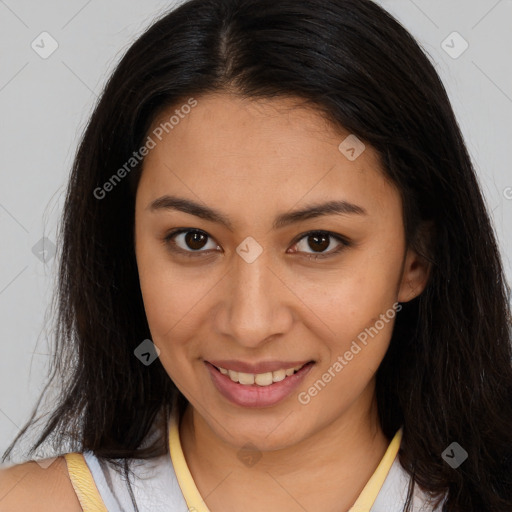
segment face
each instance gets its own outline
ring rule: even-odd
[[[386,180],[375,151],[368,144],[362,154],[338,148],[348,134],[328,124],[317,111],[298,106],[291,99],[245,100],[225,93],[196,98],[197,103],[192,109],[181,109],[179,121],[166,131],[157,128],[171,117],[179,105],[155,120],[150,134],[156,144],[146,157],[136,196],[135,227],[136,256],[145,309],[152,336],[167,373],[214,434],[238,447],[249,441],[263,450],[293,446],[348,415],[364,416],[374,398],[375,374],[388,348],[396,312],[392,305],[408,301],[422,292],[428,273],[414,252],[405,248],[401,198],[397,189]],[[321,206],[332,202],[330,210]]]

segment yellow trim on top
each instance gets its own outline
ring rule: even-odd
[[[404,429],[400,428],[390,443],[381,461],[373,474],[349,512],[369,512],[375,501],[381,489],[393,463],[398,452],[402,438],[403,430]]]
[[[188,507],[191,512],[210,512],[206,505],[197,488],[186,462],[182,449],[179,434],[179,427],[178,414],[174,413],[171,417],[170,425],[169,440],[170,454],[175,473],[180,487]],[[381,489],[397,454],[399,449],[402,437],[402,429],[399,429],[390,443],[385,453],[378,466],[349,512],[369,512]]]
[[[206,504],[200,494],[194,481],[187,464],[182,449],[179,434],[179,428],[178,415],[175,408],[171,417],[170,426],[169,439],[170,455],[177,479],[188,508],[192,512],[210,512]]]
[[[82,453],[75,453],[66,453],[64,457],[66,461],[71,482],[84,512],[108,512],[101,497],[97,488],[90,470]]]

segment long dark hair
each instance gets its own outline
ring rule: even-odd
[[[389,439],[403,425],[403,440],[398,459],[416,483],[439,499],[447,492],[443,510],[453,512],[512,511],[512,356],[507,288],[495,236],[468,152],[445,90],[435,70],[412,36],[389,14],[369,0],[189,0],[156,22],[132,45],[109,80],[86,129],[73,166],[63,212],[55,353],[50,382],[60,375],[62,392],[45,428],[29,455],[53,434],[55,450],[61,450],[65,439],[75,451],[90,450],[105,458],[149,458],[167,451],[167,420],[175,397],[181,410],[187,403],[158,360],[146,367],[133,355],[137,345],[151,337],[143,306],[134,251],[134,196],[142,165],[135,165],[126,179],[117,180],[103,199],[93,192],[102,188],[145,142],[152,122],[163,110],[216,91],[231,91],[247,98],[297,97],[378,151],[386,174],[401,192],[407,245],[419,249],[432,265],[429,283],[420,297],[403,305],[386,355],[377,373],[377,398],[382,429]],[[456,470],[446,463],[441,454],[454,441],[466,450],[469,456]],[[141,449],[141,443],[162,411],[162,434],[155,443]],[[34,419],[36,411],[3,456],[4,461]],[[419,228],[429,221],[431,227],[428,245]]]

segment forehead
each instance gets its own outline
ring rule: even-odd
[[[149,132],[156,145],[145,158],[139,189],[148,201],[164,193],[170,193],[177,188],[220,206],[228,201],[236,208],[257,200],[267,208],[290,206],[304,199],[331,199],[334,194],[351,197],[339,197],[367,205],[369,210],[379,207],[384,208],[389,200],[395,200],[397,192],[384,176],[377,153],[368,145],[356,159],[348,158],[344,145],[340,151],[340,144],[347,140],[349,145],[355,140],[349,132],[332,124],[314,108],[300,105],[298,99],[286,98],[263,100],[245,99],[225,93],[195,97],[196,105],[192,108],[181,108],[188,103],[186,99],[163,112],[155,119]]]
[[[225,93],[204,95],[196,99],[197,105],[191,109],[188,114],[172,115],[180,112],[186,105],[186,99],[163,112],[153,121],[151,132],[164,128],[162,136],[164,144],[160,144],[160,149],[168,143],[175,146],[181,146],[185,149],[192,147],[197,150],[220,155],[228,151],[231,156],[238,155],[253,159],[257,154],[259,160],[269,153],[274,157],[282,155],[291,158],[295,152],[297,159],[304,153],[318,148],[318,144],[332,143],[349,134],[342,129],[336,128],[317,110],[310,106],[306,106],[298,98],[252,99],[245,99],[233,94]],[[174,125],[165,129],[165,124],[172,116]],[[265,154],[261,154],[261,149],[265,149]]]

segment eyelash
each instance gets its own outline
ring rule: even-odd
[[[319,253],[315,254],[311,253],[305,253],[305,258],[309,260],[325,259],[336,255],[340,253],[346,248],[351,246],[351,243],[343,237],[333,232],[318,230],[302,233],[293,244],[294,245],[298,244],[302,239],[314,235],[325,235],[341,243],[337,248],[326,253]],[[172,239],[178,235],[184,233],[196,233],[204,235],[211,240],[211,237],[205,232],[201,230],[192,228],[180,228],[167,233],[162,240],[164,245],[173,252],[181,254],[187,257],[200,257],[209,251],[186,251],[180,248],[178,248],[172,243]],[[296,252],[300,255],[299,251]]]

